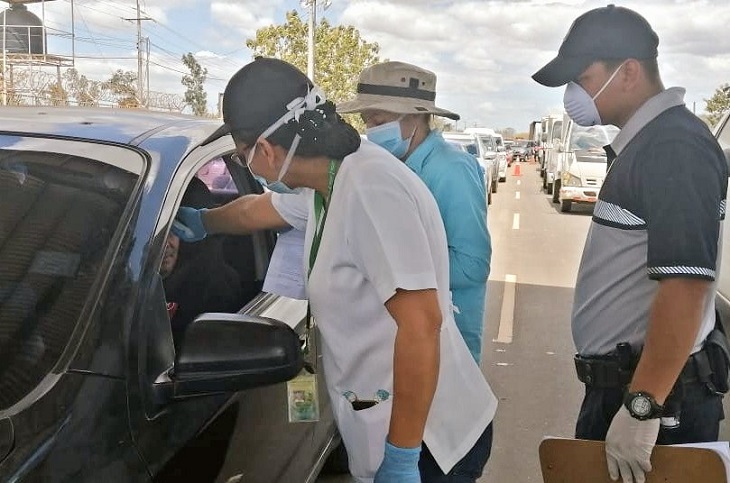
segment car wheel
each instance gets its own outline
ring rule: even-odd
[[[556,180],[553,184],[552,189],[552,202],[555,203],[559,203],[560,201],[559,197],[560,189],[560,180]]]
[[[569,200],[562,200],[560,204],[560,211],[563,212],[570,212],[572,207],[572,202]]]
[[[499,180],[499,182],[506,182],[506,176],[502,177],[500,177]]]
[[[546,192],[549,195],[553,193],[553,183],[549,183],[549,185],[545,179],[544,185]]]

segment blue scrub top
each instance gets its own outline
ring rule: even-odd
[[[423,180],[433,195],[438,205],[445,227],[449,251],[450,273],[450,287],[457,325],[477,363],[481,361],[482,340],[487,280],[490,272],[491,242],[487,224],[487,208],[484,175],[477,160],[470,154],[456,149],[447,143],[438,131],[432,131],[404,162]]]

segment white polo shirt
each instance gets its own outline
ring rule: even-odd
[[[383,458],[384,444],[388,431],[393,397],[368,409],[354,411],[343,393],[351,390],[361,399],[374,399],[378,389],[393,393],[393,361],[396,324],[384,305],[399,289],[412,290],[437,288],[443,318],[441,336],[439,380],[425,429],[424,441],[445,474],[469,451],[494,417],[497,400],[470,353],[455,324],[450,302],[448,252],[445,232],[436,202],[426,186],[411,170],[384,150],[365,140],[359,150],[344,159],[337,175],[319,253],[308,283],[308,293],[313,313],[322,336],[323,364],[329,393],[340,432],[348,449],[351,473],[360,481],[371,481]],[[281,216],[295,228],[306,229],[304,264],[308,271],[309,254],[315,227],[313,190],[306,190],[300,195],[274,195],[272,202]]]

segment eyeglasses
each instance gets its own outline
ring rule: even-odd
[[[236,152],[233,152],[230,157],[232,161],[236,163],[240,166],[245,168],[246,167],[246,163],[241,159],[240,155]]]

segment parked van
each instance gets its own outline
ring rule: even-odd
[[[611,143],[620,130],[614,126],[596,126],[586,127],[580,126],[569,120],[565,130],[565,134],[558,145],[557,156],[560,175],[553,183],[553,202],[559,202],[561,211],[566,213],[571,210],[573,203],[590,204],[595,204],[607,171],[607,158],[603,147]]]

